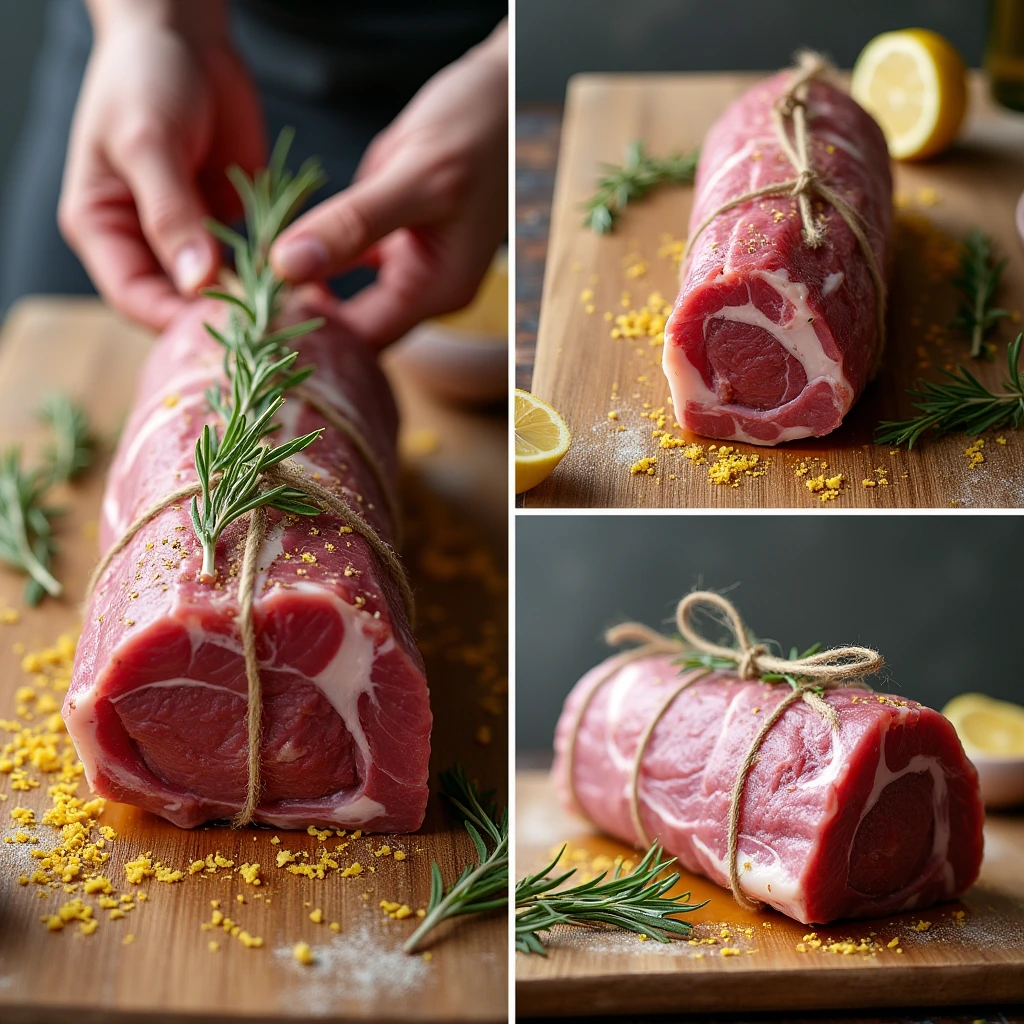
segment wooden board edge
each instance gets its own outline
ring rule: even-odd
[[[57,1022],[73,1021],[77,1024],[207,1024],[216,1020],[228,1024],[275,1024],[286,1019],[275,1014],[249,1014],[226,1017],[212,1012],[208,1014],[202,1011],[154,1011],[97,1007],[74,1004],[49,1005],[22,1004],[2,1004],[2,1024],[53,1024]],[[490,1016],[460,1017],[459,1020],[475,1024],[499,1024],[508,1020],[507,1013]],[[358,1018],[317,1013],[312,1018],[323,1024],[344,1024]],[[404,1015],[373,1017],[373,1024],[409,1024],[410,1017]],[[421,1020],[451,1021],[450,1017],[440,1014],[434,1017],[417,1018]]]
[[[648,973],[572,977],[516,979],[516,1006],[519,1017],[584,1016],[599,1014],[732,1011],[748,1012],[864,1009],[872,1007],[934,1007],[988,1003],[1024,1003],[1024,970],[996,970],[1007,965],[916,965],[884,969],[884,996],[880,991],[878,973],[835,968],[797,971],[716,971],[699,977],[690,972],[652,976]]]

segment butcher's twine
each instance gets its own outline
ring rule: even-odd
[[[401,521],[400,506],[393,486],[384,471],[384,467],[362,433],[356,428],[352,422],[342,415],[330,404],[309,388],[301,385],[291,389],[291,394],[321,415],[328,424],[342,434],[352,443],[369,469],[381,494],[392,524],[396,546],[401,546]]]
[[[725,212],[756,199],[773,195],[789,195],[798,201],[802,221],[804,241],[809,248],[818,248],[825,240],[825,227],[814,219],[812,200],[816,195],[835,209],[852,232],[865,259],[875,287],[879,358],[884,347],[887,294],[885,280],[874,251],[867,237],[865,221],[819,174],[814,166],[808,146],[807,101],[811,81],[834,69],[820,54],[802,50],[788,86],[775,101],[771,112],[773,125],[783,152],[796,172],[793,178],[765,185],[735,197],[720,205],[704,218],[690,234],[683,253],[684,264],[696,240],[711,223]]]
[[[267,516],[265,507],[258,507],[249,514],[239,579],[239,619],[247,681],[247,716],[248,772],[245,804],[233,820],[237,827],[251,822],[259,803],[261,789],[262,693],[253,610],[259,553],[266,533]],[[301,492],[365,540],[399,589],[406,613],[411,622],[414,617],[414,598],[407,575],[394,549],[342,498],[311,478],[298,463],[287,459],[263,471],[262,486],[269,487],[285,484]],[[197,481],[170,492],[140,513],[98,563],[89,581],[86,592],[86,602],[115,557],[125,549],[141,528],[166,509],[201,494],[201,485]],[[386,484],[382,467],[372,448],[354,425],[303,388],[300,396],[353,442],[380,485],[389,509],[393,509],[392,522],[397,524],[397,507]]]
[[[786,711],[798,701],[807,704],[836,731],[840,723],[836,711],[820,694],[878,671],[884,663],[880,653],[868,648],[856,646],[834,648],[799,658],[787,659],[771,655],[764,644],[750,642],[748,630],[733,603],[715,592],[697,591],[685,596],[677,605],[676,620],[680,638],[667,637],[640,623],[626,622],[607,630],[606,641],[613,646],[632,642],[640,645],[611,659],[608,669],[594,679],[578,704],[570,726],[566,763],[569,794],[578,813],[589,818],[577,797],[575,779],[577,740],[584,716],[598,690],[628,664],[656,655],[683,655],[696,652],[734,663],[738,677],[750,681],[774,674],[791,676],[798,682],[762,723],[738,771],[730,797],[726,862],[731,893],[740,905],[753,910],[762,905],[742,892],[738,863],[741,812],[746,783],[767,734]],[[629,788],[630,816],[639,847],[646,848],[652,844],[642,821],[639,788],[643,758],[657,724],[682,692],[715,670],[707,668],[685,674],[666,696],[640,736],[633,757]],[[709,641],[699,633],[693,623],[694,612],[700,607],[709,608],[728,626],[734,638],[735,646],[723,646]]]

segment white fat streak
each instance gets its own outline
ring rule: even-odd
[[[775,907],[798,920],[804,920],[804,892],[800,882],[787,871],[776,851],[745,833],[740,839],[744,846],[751,844],[758,846],[771,854],[768,863],[754,858],[745,859],[741,854],[740,881],[743,892]],[[704,870],[709,877],[728,878],[728,868],[724,857],[719,857],[704,843],[694,835],[692,841],[698,855],[705,861]]]
[[[623,710],[627,705],[633,687],[646,679],[646,673],[643,669],[643,661],[623,666],[616,675],[610,686],[607,700],[605,733],[606,739],[606,750],[608,758],[619,771],[626,773],[626,785],[628,789],[633,767],[634,756],[624,756],[615,741],[615,735],[623,716]]]
[[[777,140],[772,136],[766,136],[748,139],[741,148],[724,160],[701,186],[701,193],[706,196],[711,194],[713,190],[730,171],[753,154],[758,149],[763,146],[777,145]],[[750,189],[756,188],[751,184]]]
[[[358,702],[363,693],[373,694],[372,670],[377,654],[384,655],[395,647],[392,635],[376,650],[374,633],[380,628],[378,620],[364,610],[357,609],[312,582],[298,582],[288,589],[305,591],[332,605],[344,624],[344,639],[332,660],[318,675],[310,679],[321,691],[341,718],[361,755],[363,765],[371,764],[369,745],[359,717]],[[95,678],[91,686],[77,694],[66,718],[66,726],[85,769],[86,780],[92,786],[98,776],[100,745],[96,735],[98,720],[96,705],[100,697]],[[386,807],[361,793],[348,802],[336,804],[324,820],[357,825],[386,814]],[[147,792],[152,782],[131,770],[131,765],[106,761],[103,766],[107,774],[127,789]],[[183,677],[151,683],[146,687],[165,688],[181,685],[225,689],[202,681]],[[210,639],[200,630],[189,628],[194,652],[198,643]],[[269,824],[285,827],[293,818],[286,816],[266,817]],[[273,590],[269,596],[257,599],[257,604],[265,604],[275,599]],[[223,644],[227,648],[242,653],[236,644]],[[171,812],[181,806],[164,805]],[[112,700],[115,704],[127,693]]]
[[[827,275],[825,280],[822,291],[823,296],[828,296],[840,286],[844,279],[844,275],[842,271],[838,271]]]
[[[946,778],[938,758],[920,754],[915,755],[904,768],[894,772],[888,768],[885,756],[885,733],[895,724],[903,724],[908,715],[907,709],[903,708],[898,715],[885,721],[879,743],[879,758],[871,791],[864,806],[857,828],[876,803],[887,786],[907,774],[929,772],[933,777],[932,804],[934,826],[933,845],[929,860],[932,865],[942,861],[943,878],[951,894],[955,874],[948,858],[951,831]],[[912,879],[907,888],[913,890],[901,906],[902,911],[912,909],[918,904],[920,896],[919,879]],[[891,896],[895,898],[899,895],[895,893]]]
[[[841,150],[853,158],[859,163],[866,166],[866,160],[863,151],[853,143],[849,139],[831,132],[814,132],[815,139],[826,144],[830,144]]]
[[[281,425],[286,435],[293,438],[298,436],[298,420],[302,410],[302,404],[298,399],[286,403],[282,406],[277,415],[277,420]],[[331,472],[323,466],[317,463],[308,454],[315,449],[315,445],[291,456],[291,460],[311,473],[319,473],[324,476],[331,476]],[[308,380],[304,386],[309,386]]]
[[[169,423],[180,418],[185,411],[204,405],[207,401],[204,393],[198,393],[182,399],[171,407],[159,402],[153,414],[147,417],[134,435],[120,462],[119,471],[128,476],[143,448],[152,436],[165,428]]]
[[[186,687],[203,688],[213,690],[220,690],[235,696],[242,696],[236,690],[201,680],[197,680],[186,677],[179,677],[174,679],[163,680],[147,684],[141,687],[126,691],[117,697],[109,698],[111,704],[115,705],[125,698],[150,689],[165,689],[179,687]]]
[[[708,317],[755,325],[769,332],[802,366],[806,375],[808,388],[823,380],[830,384],[841,415],[845,415],[853,403],[853,389],[843,372],[840,364],[827,356],[810,322],[812,315],[807,303],[808,288],[804,284],[789,280],[788,272],[782,270],[775,273],[754,270],[751,274],[767,282],[794,306],[794,315],[785,325],[779,325],[772,321],[749,300],[744,306],[727,306]],[[677,417],[683,414],[687,401],[728,412],[735,408],[736,417],[752,414],[739,405],[734,407],[722,402],[714,391],[706,385],[700,373],[690,362],[681,346],[665,343],[663,357],[663,369],[668,380]],[[808,436],[808,429],[797,424],[783,429],[775,440],[770,442],[751,436],[737,424],[735,432],[726,439],[743,441],[760,445],[773,444]],[[768,415],[780,415],[787,405],[771,410]]]
[[[358,424],[363,422],[362,417],[356,406],[341,389],[335,389],[314,374],[304,382],[302,386],[331,407],[336,409],[344,418]],[[299,403],[297,399],[293,404],[297,407]]]
[[[198,407],[205,403],[205,395],[199,394],[183,400],[171,407],[158,405],[156,411],[144,421],[118,464],[118,473],[120,477],[129,476],[146,442],[158,431],[164,428],[186,410]],[[123,519],[121,506],[118,496],[118,488],[108,486],[105,491],[102,510],[102,515],[111,526],[112,532],[116,534],[123,532],[129,523]]]
[[[347,827],[360,825],[373,820],[385,813],[385,808],[379,803],[363,794],[343,805],[344,814],[336,807],[333,814],[319,808],[314,812],[318,820]],[[294,814],[273,815],[260,813],[260,821],[270,826],[282,828],[294,828],[296,819]]]
[[[94,789],[99,775],[100,761],[99,756],[101,748],[96,736],[98,721],[96,706],[99,697],[95,676],[89,688],[76,694],[65,715],[65,725],[84,768],[85,777],[90,789]],[[147,791],[150,787],[150,782],[131,770],[131,765],[118,762],[106,762],[103,766],[107,774],[128,790]],[[165,806],[168,811],[176,810],[181,804]]]

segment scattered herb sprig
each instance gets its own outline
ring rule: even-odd
[[[1024,418],[1024,384],[1019,363],[1023,335],[1019,334],[1007,349],[1008,377],[1001,392],[990,391],[963,366],[954,372],[941,370],[947,380],[935,382],[921,381],[918,389],[909,392],[920,415],[899,421],[884,421],[876,430],[875,439],[879,444],[904,445],[911,449],[925,432],[933,429],[937,433],[963,432],[969,436],[976,436],[987,430],[1007,426],[1018,428]]]
[[[65,511],[46,502],[52,486],[72,480],[88,467],[92,460],[94,442],[84,411],[65,395],[52,395],[45,400],[38,417],[51,427],[52,437],[44,451],[42,465],[31,469],[24,467],[20,448],[10,447],[0,455],[0,559],[28,575],[24,594],[27,605],[36,606],[46,594],[56,597],[63,593],[62,585],[49,569],[57,547],[51,522]]]
[[[672,916],[699,909],[708,903],[691,904],[689,891],[675,896],[668,895],[681,878],[677,872],[664,874],[676,861],[664,857],[660,846],[655,842],[632,872],[624,874],[620,863],[608,879],[607,871],[589,881],[567,889],[559,888],[575,874],[575,868],[556,874],[564,849],[541,871],[520,880],[516,887],[516,947],[519,952],[547,955],[540,934],[556,925],[616,928],[648,936],[662,943],[691,933],[692,926]]]
[[[601,164],[605,173],[596,180],[597,191],[583,205],[585,212],[583,224],[598,234],[606,234],[612,230],[616,219],[628,204],[645,196],[654,187],[661,184],[685,184],[693,181],[699,154],[698,149],[687,155],[677,153],[665,158],[657,158],[647,153],[641,140],[636,140],[628,146],[624,166]]]
[[[39,418],[51,428],[52,439],[44,451],[44,458],[52,483],[60,483],[72,480],[91,465],[95,447],[95,441],[84,410],[64,394],[51,394],[44,399],[39,411]]]
[[[953,319],[953,325],[964,329],[971,338],[970,356],[974,359],[990,356],[990,350],[985,341],[987,335],[1000,319],[1010,315],[1006,309],[993,306],[993,298],[1008,260],[1004,258],[994,263],[991,241],[977,226],[969,230],[964,240],[958,274],[954,282],[963,296],[957,316]]]
[[[211,582],[216,576],[215,558],[217,542],[226,527],[252,509],[265,505],[295,515],[314,515],[320,512],[300,490],[283,486],[266,488],[261,481],[266,469],[308,447],[321,435],[318,429],[280,446],[270,447],[264,440],[280,426],[272,420],[283,404],[285,391],[303,382],[315,368],[293,369],[299,354],[288,347],[289,341],[319,328],[325,322],[320,317],[274,331],[272,326],[286,284],[274,275],[268,260],[271,244],[325,178],[317,161],[309,159],[294,176],[284,166],[294,132],[285,128],[276,143],[268,167],[250,179],[236,166],[227,172],[242,201],[246,218],[247,238],[215,221],[206,221],[210,232],[233,248],[241,296],[210,288],[204,294],[231,304],[232,310],[224,332],[205,324],[207,330],[224,349],[224,369],[230,386],[226,392],[218,384],[206,391],[209,404],[223,420],[223,431],[206,425],[196,444],[195,463],[202,491],[201,500],[193,498],[190,511],[194,531],[204,550],[200,579]]]
[[[691,926],[671,916],[700,908],[687,903],[691,893],[674,896],[667,895],[680,879],[678,873],[664,874],[675,860],[666,859],[657,843],[652,846],[633,872],[623,875],[620,864],[607,882],[607,873],[572,888],[561,888],[575,873],[575,868],[557,874],[562,853],[540,871],[525,877],[516,884],[516,946],[521,952],[545,954],[541,934],[557,924],[614,927],[648,935],[660,942],[689,933]],[[431,894],[423,921],[403,946],[406,953],[416,952],[426,936],[443,921],[456,916],[500,909],[509,905],[508,812],[499,813],[492,793],[481,793],[459,764],[441,775],[441,794],[452,815],[462,821],[477,850],[476,864],[467,865],[452,886],[445,887],[438,864],[433,862]]]
[[[476,847],[477,863],[466,866],[453,884],[446,888],[437,861],[431,867],[431,892],[424,919],[402,948],[408,953],[414,952],[430,932],[445,920],[455,916],[484,912],[507,907],[509,882],[508,853],[508,809],[499,814],[492,793],[481,793],[473,781],[467,778],[464,768],[457,764],[453,769],[440,773],[442,796],[453,816],[461,820]]]

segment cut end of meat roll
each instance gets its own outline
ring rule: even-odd
[[[262,698],[261,795],[253,820],[284,829],[314,825],[408,832],[421,826],[426,804],[431,717],[424,671],[396,582],[362,537],[330,515],[294,518],[272,510],[257,563],[253,611]],[[217,583],[199,582],[202,548],[194,535],[185,501],[145,524],[105,570],[90,600],[63,715],[94,793],[148,809],[184,828],[234,816],[246,803],[248,780],[248,686],[239,622],[238,581],[247,525],[242,519],[227,528],[217,546]],[[203,393],[221,374],[222,352],[201,326],[224,315],[220,305],[199,304],[181,317],[157,343],[143,372],[138,400],[122,437],[107,484],[100,541],[107,550],[142,510],[196,476],[191,452],[204,423],[214,421]],[[394,528],[380,479],[394,479],[397,417],[391,393],[372,353],[339,326],[330,299],[291,295],[284,322],[326,315],[327,325],[297,341],[301,364],[318,367],[306,386],[355,426],[374,450],[381,472],[371,472],[350,437],[328,424],[322,438],[295,459],[309,475],[343,496],[389,542]],[[294,395],[281,411],[281,441],[323,426],[324,416]]]
[[[852,687],[827,691],[825,699],[838,717],[838,731],[813,708],[799,701],[786,709],[767,733],[746,783],[740,809],[736,864],[742,893],[808,925],[915,910],[962,895],[975,881],[981,865],[983,811],[974,768],[967,759],[951,724],[938,713],[914,702]],[[728,886],[728,823],[733,785],[762,723],[788,692],[788,688],[717,673],[695,681],[675,698],[656,724],[640,759],[635,809],[632,796],[636,753],[644,732],[681,676],[671,657],[654,656],[618,668],[610,659],[583,678],[568,698],[556,734],[555,784],[563,801],[605,831],[629,843],[637,842],[634,811],[648,837],[656,838],[689,870]]]
[[[875,370],[882,345],[878,314],[883,303],[861,244],[839,211],[819,196],[812,196],[811,212],[824,238],[814,248],[807,243],[799,200],[790,194],[764,195],[717,214],[693,240],[675,307],[666,327],[663,363],[679,424],[704,436],[770,445],[836,430]],[[879,269],[888,262],[892,185],[884,136],[872,118],[841,90],[822,80],[811,81],[807,103],[808,156],[816,174],[847,204],[860,223]],[[790,83],[792,72],[784,72],[758,84],[733,103],[708,132],[697,170],[690,234],[727,202],[772,184],[792,180],[796,172],[781,145],[771,111]]]

